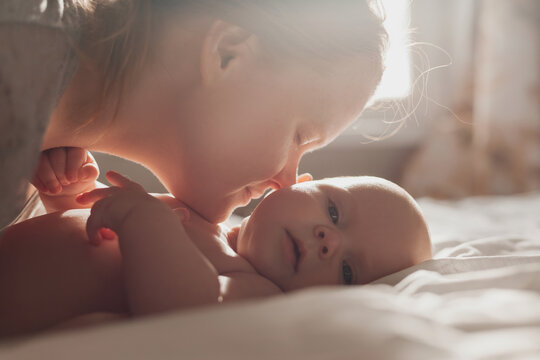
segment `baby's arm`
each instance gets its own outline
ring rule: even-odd
[[[84,192],[88,192],[96,188],[103,188],[107,186],[97,181],[99,174],[99,167],[91,153],[82,148],[70,147],[61,147],[43,151],[40,157],[37,169],[31,182],[38,191],[43,204],[48,213],[80,208],[88,208],[93,205],[88,203],[82,204],[76,201],[76,196]],[[186,208],[185,204],[175,198],[170,194],[151,194],[173,209]]]
[[[95,203],[87,223],[87,233],[90,240],[99,241],[98,231],[104,227],[113,230],[117,235],[123,259],[124,279],[130,310],[133,315],[141,315],[188,307],[214,303],[218,303],[219,291],[218,275],[215,268],[191,241],[177,215],[165,204],[147,193],[140,186],[114,172],[107,172],[107,179],[115,186],[108,188],[94,190],[79,197],[78,201],[85,203]]]
[[[218,278],[220,283],[220,298],[222,302],[227,302],[252,298],[265,297],[284,293],[277,285],[258,273],[254,271],[252,272],[230,272],[221,274]],[[235,242],[239,234],[240,226],[237,226],[230,229],[227,233],[228,240]]]
[[[279,287],[269,280],[257,273],[253,272],[236,272],[234,273],[227,273],[219,276],[220,288],[220,298],[222,302],[226,302],[271,296],[283,293]]]

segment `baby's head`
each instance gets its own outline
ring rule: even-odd
[[[236,244],[236,251],[250,262],[259,273],[274,282],[284,291],[319,285],[344,284],[365,284],[387,275],[431,258],[431,246],[428,230],[422,214],[415,200],[404,189],[389,181],[374,177],[339,177],[306,182],[273,192],[262,201],[250,216],[242,223]]]

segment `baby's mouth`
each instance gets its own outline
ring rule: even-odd
[[[300,262],[303,257],[303,248],[301,243],[294,237],[292,235],[288,230],[287,234],[290,239],[292,243],[295,256],[295,264],[294,268],[297,273]]]

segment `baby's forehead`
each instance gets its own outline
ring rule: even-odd
[[[360,189],[367,189],[375,187],[378,188],[384,188],[390,186],[392,183],[384,179],[376,177],[368,176],[344,176],[340,177],[325,178],[320,180],[316,180],[313,182],[322,185],[326,185],[333,186],[349,190]]]
[[[345,177],[340,177],[328,178],[314,181],[319,190],[324,191],[324,187],[333,188],[334,194],[341,194],[356,203],[362,207],[367,206],[374,201],[387,206],[392,206],[398,204],[407,205],[410,201],[408,194],[403,189],[393,182],[381,178],[369,176],[349,176]],[[334,190],[339,189],[339,191]]]

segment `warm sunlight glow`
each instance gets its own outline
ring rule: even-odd
[[[380,84],[371,102],[383,99],[388,99],[403,98],[409,95],[411,85],[410,56],[407,46],[408,40],[408,30],[410,14],[410,0],[382,0],[386,15],[386,20],[384,25],[389,35],[389,46],[386,53],[385,62],[386,69]]]

